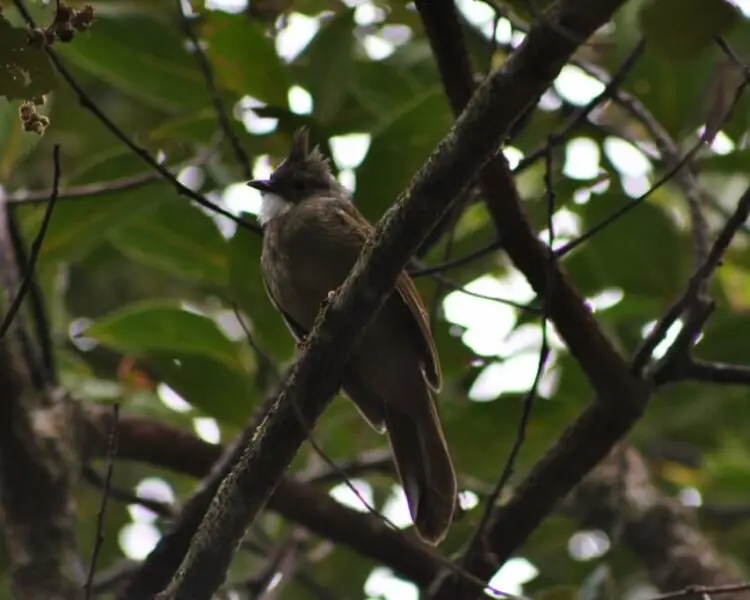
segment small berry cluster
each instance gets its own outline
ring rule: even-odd
[[[75,33],[88,30],[92,25],[95,15],[95,8],[89,4],[84,5],[81,9],[73,9],[61,3],[57,9],[52,24],[46,29],[37,28],[29,30],[29,43],[36,47],[41,47],[59,42],[66,43],[72,41]]]
[[[37,106],[43,106],[46,102],[45,96],[38,96],[29,101],[23,102],[19,109],[19,115],[24,131],[42,135],[50,122],[47,116],[41,115],[37,112]]]

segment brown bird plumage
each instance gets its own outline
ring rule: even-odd
[[[344,374],[343,390],[373,427],[380,432],[387,431],[396,465],[418,533],[428,543],[437,544],[444,538],[454,515],[457,492],[456,477],[431,392],[441,387],[440,365],[423,304],[413,283],[406,273],[401,273],[395,290],[353,354]],[[266,181],[253,181],[248,184],[264,193],[263,205],[259,217],[265,229],[261,265],[266,291],[296,339],[303,340],[312,327],[322,302],[343,283],[373,229],[350,201],[348,194],[335,179],[326,160],[317,148],[310,150],[307,130],[299,130],[294,136],[289,156]]]

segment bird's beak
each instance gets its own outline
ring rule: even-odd
[[[264,180],[256,179],[256,180],[247,181],[247,185],[263,193],[273,193],[273,188],[269,180]]]

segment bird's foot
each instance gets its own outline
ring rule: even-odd
[[[333,299],[335,296],[335,290],[330,290],[332,291],[329,291],[326,297],[321,303],[321,308],[325,308]]]

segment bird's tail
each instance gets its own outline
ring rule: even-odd
[[[420,538],[432,545],[436,545],[444,539],[453,517],[457,500],[457,485],[455,473],[440,422],[426,383],[424,387],[425,402],[415,403],[426,408],[417,415],[400,411],[390,404],[386,407],[384,419],[397,469],[406,494],[410,512]]]

